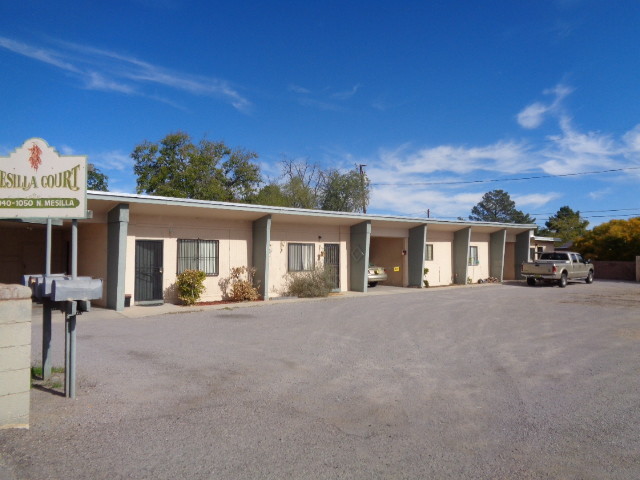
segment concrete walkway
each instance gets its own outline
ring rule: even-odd
[[[418,291],[428,295],[445,290],[465,288],[483,288],[500,286],[502,284],[473,284],[471,285],[457,285],[443,286],[419,289],[380,285],[369,289],[366,293],[350,291],[346,292],[332,293],[328,297],[312,298],[274,297],[267,301],[241,302],[233,302],[221,304],[188,306],[165,303],[161,305],[152,305],[146,306],[134,305],[119,312],[109,309],[93,306],[91,312],[84,314],[85,318],[98,319],[120,318],[124,317],[133,319],[168,314],[179,314],[199,312],[214,310],[229,310],[239,308],[264,307],[286,303],[323,301],[337,299],[371,297],[391,295],[414,294]],[[35,304],[32,313],[32,320],[37,323],[41,321],[42,315],[42,306]]]

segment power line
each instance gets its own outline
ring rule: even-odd
[[[406,186],[429,185],[446,185],[469,184],[475,184],[499,182],[518,181],[551,178],[557,178],[575,176],[610,173],[631,170],[639,170],[640,167],[626,167],[624,168],[596,171],[551,175],[543,175],[526,177],[499,179],[471,180],[467,181],[443,181],[421,182],[410,182],[404,183],[400,182],[396,183],[371,183],[372,186]]]
[[[580,211],[580,216],[583,216],[582,213],[600,213],[609,212],[632,211],[640,211],[640,206],[635,208],[612,209],[602,210],[588,210]],[[530,213],[530,215],[555,215],[559,212],[555,212],[553,213]]]
[[[590,218],[605,218],[628,217],[635,217],[640,216],[640,207],[634,208],[611,209],[599,210],[586,210],[580,212],[580,217],[585,219]],[[529,213],[529,215],[539,217],[535,220],[537,225],[542,226],[539,222],[543,221],[544,219],[548,219],[557,214],[557,212],[552,213]],[[611,215],[582,215],[582,213],[595,213],[618,212],[622,212],[625,211],[634,211],[635,213]],[[431,219],[438,219],[442,220],[457,219],[461,216],[441,216],[431,215]],[[405,217],[418,217],[422,214],[426,214],[426,209],[418,212],[402,215],[398,215]]]

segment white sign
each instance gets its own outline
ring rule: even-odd
[[[79,219],[87,217],[87,203],[86,199],[87,181],[87,156],[61,156],[42,139],[33,138],[28,140],[18,149],[7,157],[0,157],[0,218],[68,218]]]

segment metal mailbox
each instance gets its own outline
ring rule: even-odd
[[[73,279],[66,277],[64,278],[57,278],[53,279],[51,291],[51,298],[54,302],[82,300],[85,301],[102,298],[102,280],[89,277],[80,277]]]
[[[32,294],[36,299],[41,300],[46,297],[49,297],[51,293],[52,281],[57,278],[62,278],[66,275],[61,273],[59,274],[55,274],[45,275],[41,274],[27,275],[23,275],[22,280],[22,284],[31,288]]]

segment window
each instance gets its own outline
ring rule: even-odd
[[[288,248],[288,269],[290,272],[305,271],[309,271],[315,269],[315,244],[289,243]]]
[[[433,244],[426,244],[425,259],[427,261],[433,261]]]
[[[188,269],[199,270],[203,271],[208,275],[218,275],[219,240],[185,239],[178,239],[178,264],[177,273],[179,274]]]
[[[469,249],[469,254],[468,265],[470,266],[474,266],[479,265],[478,251],[478,247],[476,246],[470,246]]]

